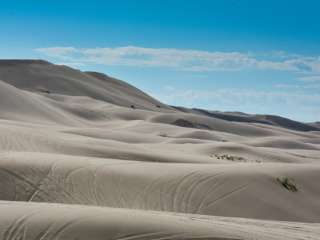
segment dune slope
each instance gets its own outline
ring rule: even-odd
[[[280,117],[258,119],[238,113],[236,119],[230,119],[230,114],[216,116],[197,111],[170,107],[157,101],[139,90],[123,82],[95,72],[84,72],[38,60],[0,60],[0,238],[8,240],[19,239],[31,240],[60,239],[225,239],[320,239],[320,233],[320,143],[320,131],[315,128],[306,129],[303,123],[289,125]]]

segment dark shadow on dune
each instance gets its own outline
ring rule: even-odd
[[[196,108],[192,109],[181,107],[172,107],[182,112],[203,115],[209,117],[220,119],[233,122],[252,123],[264,124],[268,125],[277,126],[292,130],[305,132],[310,131],[320,131],[320,123],[304,123],[296,121],[286,118],[278,116],[272,115],[260,115],[250,114],[235,112],[222,112],[205,110]]]
[[[172,124],[178,126],[187,128],[191,128],[202,129],[211,130],[211,129],[208,125],[195,123],[192,122],[184,119],[179,119],[175,120]]]

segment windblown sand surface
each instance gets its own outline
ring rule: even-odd
[[[222,113],[174,108],[163,104],[128,84],[98,73],[86,73],[63,66],[58,66],[43,61],[1,60],[0,66],[0,240],[18,240],[75,239],[79,240],[192,239],[320,239],[320,132],[317,124],[305,124],[273,116],[249,116],[238,113]]]

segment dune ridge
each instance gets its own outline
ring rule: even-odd
[[[0,238],[5,240],[22,239],[28,240],[61,239],[116,239],[120,240],[139,239],[221,239],[225,240],[254,239],[320,239],[320,233],[320,163],[320,132],[317,124],[300,123],[276,116],[262,116],[239,113],[224,113],[168,106],[158,101],[127,83],[97,72],[85,72],[39,60],[0,60]]]

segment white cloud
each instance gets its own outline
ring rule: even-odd
[[[76,52],[78,51],[73,47],[51,47],[49,48],[42,48],[34,49],[37,51],[41,53],[43,53],[49,56],[60,58],[60,57],[67,56]]]
[[[74,62],[85,64],[97,64],[119,66],[152,67],[161,67],[185,71],[209,72],[212,71],[238,71],[244,69],[257,69],[266,70],[289,71],[303,73],[320,73],[320,58],[296,55],[292,54],[291,55],[281,52],[276,53],[271,52],[269,57],[265,56],[255,56],[254,54],[234,52],[201,51],[197,50],[164,48],[147,48],[132,46],[125,47],[105,48],[86,48],[64,47],[55,47],[35,49],[39,52],[60,61],[73,63]]]

